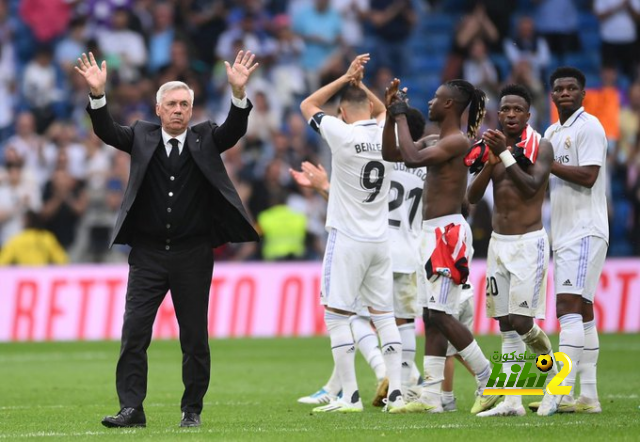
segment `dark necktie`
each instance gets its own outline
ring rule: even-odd
[[[175,138],[173,138],[168,141],[172,146],[171,151],[169,157],[170,166],[173,173],[176,173],[178,169],[179,156],[180,154],[178,144],[179,146],[179,141]]]

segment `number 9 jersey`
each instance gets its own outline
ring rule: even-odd
[[[350,125],[337,118],[320,112],[313,116],[309,123],[313,129],[317,130],[328,144],[332,153],[330,188],[326,225],[327,230],[335,229],[356,240],[374,242],[386,241],[388,237],[388,200],[390,185],[389,174],[394,164],[382,160],[382,136],[383,126],[374,119],[358,121]]]

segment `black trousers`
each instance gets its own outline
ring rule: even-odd
[[[153,323],[158,309],[166,294],[170,290],[180,330],[180,342],[183,355],[182,374],[185,389],[181,403],[182,411],[200,413],[203,406],[203,398],[208,388],[210,377],[210,354],[208,342],[208,311],[209,293],[213,269],[213,250],[209,244],[199,244],[185,250],[169,251],[143,246],[133,246],[129,258],[129,274],[120,355],[116,371],[116,386],[121,408],[130,407],[142,410],[147,391],[147,350],[151,341]]]

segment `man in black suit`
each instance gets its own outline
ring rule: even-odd
[[[210,372],[207,320],[209,293],[213,269],[213,248],[228,242],[258,241],[258,237],[227,174],[220,154],[235,145],[246,132],[248,116],[252,106],[246,97],[245,88],[249,78],[258,65],[250,52],[240,51],[232,65],[225,61],[229,85],[232,90],[232,104],[226,120],[220,127],[211,121],[188,127],[192,112],[194,93],[185,83],[174,81],[163,84],[156,94],[156,112],[162,125],[137,120],[132,126],[122,126],[114,122],[107,109],[105,95],[107,65],[104,60],[100,67],[91,53],[82,55],[75,69],[84,77],[90,90],[89,113],[96,135],[106,143],[131,155],[131,171],[129,181],[117,219],[111,243],[128,244],[132,247],[129,259],[130,266],[120,355],[116,371],[116,383],[121,409],[115,416],[105,417],[101,423],[107,427],[138,427],[146,425],[143,403],[147,390],[147,349],[151,341],[152,327],[158,308],[169,289],[180,328],[180,339],[183,356],[183,381],[185,388],[181,403],[182,416],[180,427],[199,427],[204,396],[209,386]]]

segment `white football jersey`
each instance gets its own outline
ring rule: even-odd
[[[555,161],[567,166],[583,166],[596,165],[600,167],[597,179],[591,189],[566,181],[552,174],[550,178],[551,213],[551,233],[552,249],[555,250],[586,236],[597,236],[609,241],[607,202],[605,193],[607,141],[603,127],[597,118],[585,112],[582,106],[563,124],[556,122],[547,129],[544,136],[553,146]]]
[[[426,176],[426,167],[409,168],[403,163],[393,163],[390,175],[389,212],[389,236],[391,249],[392,267],[394,273],[414,273],[419,263],[419,233],[421,229],[422,217],[422,193]]]
[[[390,184],[388,176],[393,164],[383,160],[381,155],[383,129],[374,119],[359,121],[353,124],[348,124],[337,118],[320,113],[315,115],[310,122],[311,127],[317,128],[330,147],[332,154],[332,168],[326,225],[327,229],[334,228],[354,239],[364,241],[385,241],[388,237],[388,199]]]

